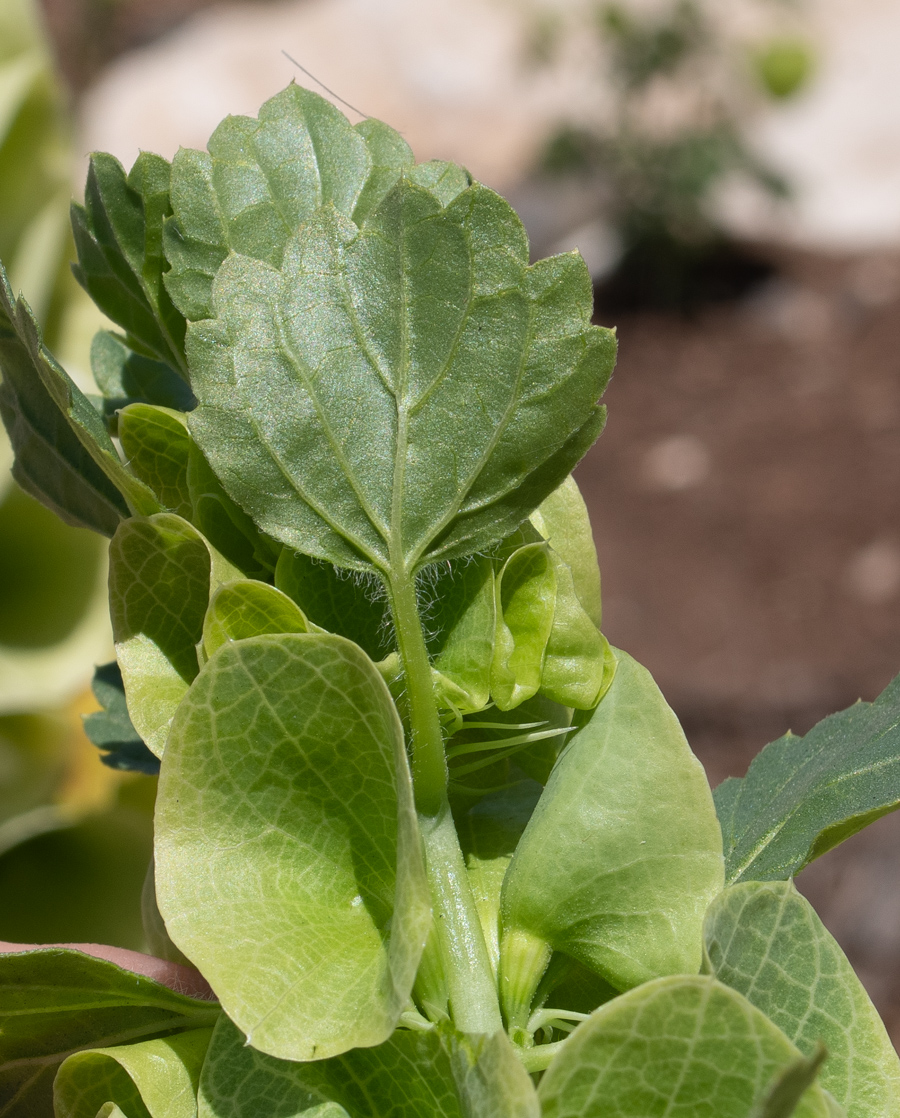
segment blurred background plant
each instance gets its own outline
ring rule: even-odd
[[[94,941],[141,947],[140,893],[149,854],[149,813],[152,808],[152,785],[105,767],[82,731],[81,713],[97,708],[88,688],[94,664],[113,655],[107,605],[105,542],[90,532],[68,526],[19,488],[10,474],[11,452],[5,433],[0,429],[0,854],[0,939],[37,942]],[[13,287],[24,292],[41,322],[49,345],[72,373],[87,385],[87,348],[99,317],[69,272],[72,249],[68,218],[75,161],[72,112],[43,32],[39,11],[30,0],[0,0],[0,257],[8,264]]]
[[[737,296],[773,270],[729,236],[716,209],[717,195],[738,176],[777,199],[790,196],[790,182],[748,143],[747,127],[764,102],[785,101],[804,89],[814,69],[813,51],[801,34],[797,8],[768,0],[767,27],[753,29],[752,37],[721,15],[720,6],[701,0],[670,0],[650,6],[607,2],[567,12],[597,43],[597,65],[602,68],[607,96],[595,120],[585,120],[585,106],[579,106],[579,123],[561,123],[541,152],[540,171],[549,176],[576,176],[589,181],[596,193],[596,222],[606,230],[607,252],[595,263],[595,273],[607,271],[600,294],[603,309],[617,310],[642,306],[685,309],[704,301]],[[568,30],[558,8],[534,12],[526,55],[534,66],[550,65]]]

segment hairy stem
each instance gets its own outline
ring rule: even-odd
[[[502,1028],[498,997],[485,942],[447,796],[447,769],[442,732],[431,677],[431,670],[418,609],[413,576],[404,576],[390,580],[389,588],[399,653],[405,676],[410,724],[413,780],[434,918],[434,934],[449,996],[450,1013],[457,1027],[464,1032],[493,1034]]]
[[[412,769],[417,811],[426,816],[438,816],[446,799],[447,771],[442,731],[433,691],[430,666],[417,605],[414,577],[405,574],[390,581],[390,596],[400,658],[404,671],[410,721]]]

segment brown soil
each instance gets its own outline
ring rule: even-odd
[[[690,318],[640,313],[618,318],[620,361],[606,398],[610,410],[607,430],[577,472],[594,524],[604,581],[604,627],[610,639],[648,665],[681,719],[714,784],[729,775],[742,775],[753,754],[789,728],[801,734],[827,713],[876,695],[900,669],[900,261],[888,256],[840,260],[779,253],[780,275],[741,303],[713,307]],[[857,966],[898,1042],[900,1031],[900,819],[889,817],[816,864],[799,881]]]

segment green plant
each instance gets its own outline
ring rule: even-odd
[[[621,251],[608,295],[613,302],[685,307],[760,271],[729,258],[728,238],[714,204],[724,182],[740,177],[778,198],[788,195],[788,183],[756,154],[746,138],[746,127],[763,95],[774,101],[789,99],[806,84],[813,67],[810,49],[799,36],[783,34],[748,45],[734,42],[715,6],[696,0],[672,0],[637,15],[621,4],[603,3],[590,8],[589,22],[599,46],[610,105],[592,124],[563,124],[546,145],[540,162],[544,173],[587,176],[597,184],[598,209],[615,234]],[[552,53],[551,45],[530,55],[540,62]]]
[[[57,947],[0,955],[0,1114],[91,1118],[245,1118],[303,1116],[696,1118],[888,1118],[900,1103],[900,1063],[850,964],[789,880],[804,864],[900,802],[900,688],[765,749],[743,781],[726,782],[714,798],[673,714],[646,671],[600,636],[600,577],[584,505],[569,473],[604,425],[600,397],[615,359],[614,334],[591,324],[591,281],[577,253],[529,264],[524,231],[508,204],[450,163],[415,164],[401,137],[373,119],[354,127],[323,99],[292,85],[252,118],[226,118],[203,153],[181,150],[172,163],[144,153],[128,175],[110,156],[93,157],[84,206],[73,209],[81,281],[124,333],[97,335],[93,357],[103,399],[84,398],[42,344],[27,305],[2,286],[2,407],[23,484],[69,518],[110,537],[110,597],[118,660],[97,673],[103,707],[87,728],[114,763],[159,773],[153,872],[144,895],[147,939],[161,962],[133,963],[177,982],[186,959],[209,981],[219,1004],[184,995],[105,960]]]

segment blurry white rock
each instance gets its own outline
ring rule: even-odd
[[[754,130],[753,141],[766,158],[784,173],[794,188],[795,203],[786,207],[769,207],[756,195],[734,190],[724,203],[729,222],[737,230],[753,236],[767,236],[809,247],[836,250],[869,249],[900,242],[900,68],[900,5],[894,0],[809,0],[810,28],[819,58],[818,73],[807,90],[792,101],[769,111]]]
[[[601,95],[596,70],[579,52],[590,54],[591,43],[571,42],[553,67],[535,70],[524,63],[524,36],[527,29],[520,5],[494,0],[315,0],[294,0],[288,3],[217,6],[201,13],[163,40],[119,59],[85,98],[82,119],[83,149],[113,151],[128,167],[141,147],[171,157],[180,145],[201,148],[226,113],[255,115],[261,103],[293,80],[320,91],[281,54],[284,49],[338,95],[364,113],[385,120],[404,134],[419,159],[442,158],[461,162],[486,184],[504,191],[529,168],[552,123],[568,115],[571,105],[596,105]]]

